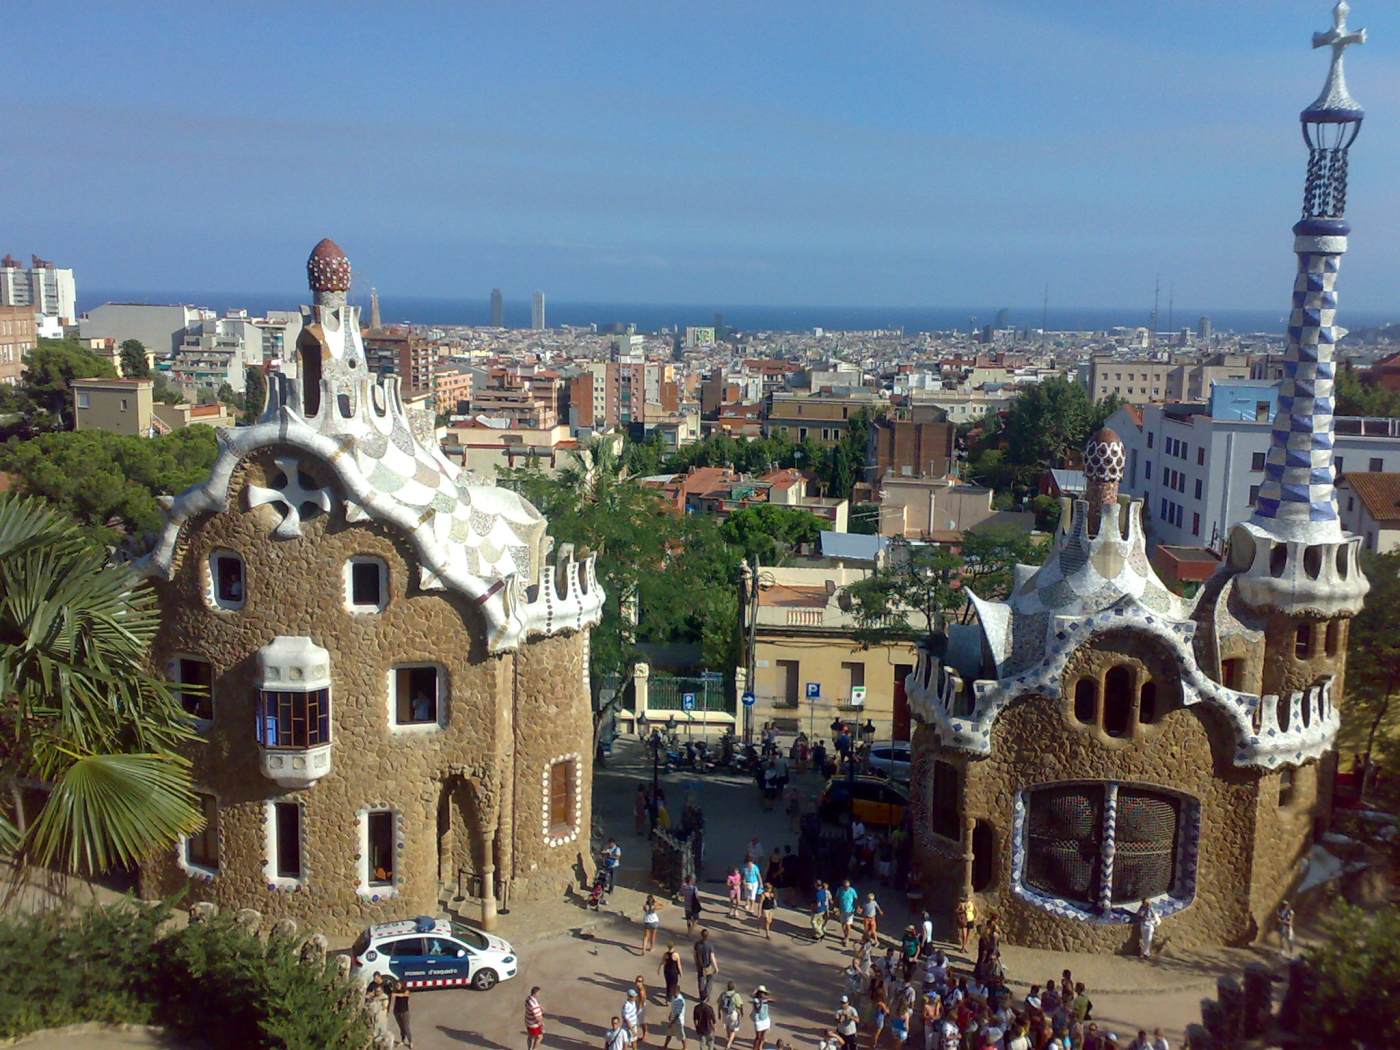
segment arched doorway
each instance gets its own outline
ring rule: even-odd
[[[481,876],[490,863],[484,819],[483,790],[477,780],[453,774],[442,783],[437,810],[437,844],[438,878],[441,887],[449,891],[454,898],[481,897],[488,888],[482,886]]]

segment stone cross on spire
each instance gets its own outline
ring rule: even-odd
[[[1343,65],[1345,49],[1353,44],[1365,44],[1367,36],[1365,29],[1353,31],[1348,28],[1346,19],[1351,10],[1347,0],[1338,0],[1333,10],[1333,27],[1325,32],[1312,34],[1313,49],[1330,46],[1332,50],[1332,59],[1327,79],[1322,92],[1309,108],[1309,112],[1318,113],[1345,114],[1360,111],[1360,107],[1350,95],[1346,85]]]

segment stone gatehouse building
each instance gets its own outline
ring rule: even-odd
[[[205,738],[189,750],[207,829],[142,868],[142,893],[164,893],[190,883],[195,897],[299,919],[334,935],[350,935],[371,922],[439,912],[441,892],[470,899],[489,928],[503,895],[521,901],[561,891],[588,850],[593,729],[588,686],[588,634],[603,604],[591,556],[576,560],[567,548],[554,552],[543,516],[513,492],[472,482],[440,453],[429,420],[405,410],[396,376],[379,379],[367,370],[357,308],[346,304],[351,265],[334,242],[323,239],[307,261],[314,306],[306,308],[292,375],[272,375],[266,409],[256,425],[220,432],[221,451],[209,477],[172,501],[163,535],[138,565],[153,578],[163,613],[155,657],[184,688],[182,698]]]
[[[1086,495],[1067,501],[1044,565],[1018,567],[1006,602],[972,599],[979,622],[950,629],[944,650],[924,654],[907,687],[916,720],[912,807],[916,862],[928,887],[974,894],[981,914],[1000,913],[1008,940],[1049,949],[1123,950],[1137,945],[1137,917],[1149,900],[1175,946],[1249,942],[1271,927],[1276,907],[1297,885],[1313,841],[1328,819],[1349,624],[1369,590],[1358,560],[1360,539],[1341,530],[1334,491],[1333,405],[1336,281],[1349,230],[1344,217],[1348,151],[1363,118],[1341,75],[1343,48],[1365,38],[1346,29],[1346,4],[1338,4],[1334,29],[1314,39],[1334,50],[1324,92],[1300,115],[1310,152],[1303,218],[1293,228],[1297,264],[1281,390],[1261,487],[1250,520],[1233,524],[1223,565],[1190,601],[1167,590],[1147,560],[1143,501],[1118,497],[1125,456],[1117,434],[1103,430],[1085,448]],[[1163,471],[1168,482],[1199,450],[1173,439],[1148,454],[1144,472]]]

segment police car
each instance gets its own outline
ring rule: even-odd
[[[377,924],[362,932],[352,947],[352,968],[359,980],[368,983],[376,973],[395,977],[411,988],[430,988],[467,985],[484,991],[516,975],[518,962],[512,947],[508,942],[461,923],[426,916],[415,919]]]

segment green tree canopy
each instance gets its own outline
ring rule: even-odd
[[[1348,635],[1347,694],[1343,712],[1343,737],[1347,747],[1359,749],[1377,759],[1383,754],[1388,762],[1400,756],[1400,710],[1393,701],[1400,686],[1400,635],[1395,626],[1400,620],[1400,550],[1379,555],[1363,554],[1362,566],[1371,586],[1361,612],[1351,622]]]
[[[1346,367],[1338,371],[1334,391],[1336,415],[1357,416],[1400,417],[1400,391],[1392,391],[1365,380],[1352,367]]]
[[[71,429],[74,419],[73,398],[71,384],[75,378],[115,378],[115,371],[110,363],[72,341],[41,339],[27,359],[21,382],[22,389],[39,409],[59,421],[64,429]]]
[[[1014,567],[1018,564],[1039,565],[1044,556],[1046,544],[1018,527],[1006,525],[988,525],[965,532],[960,547],[962,562],[958,575],[964,585],[971,588],[981,599],[1004,600],[1011,592]]]
[[[720,528],[720,534],[725,542],[737,549],[742,560],[756,557],[762,565],[777,565],[801,545],[815,543],[826,524],[824,520],[801,508],[769,504],[755,504],[730,513]]]
[[[172,684],[149,669],[150,647],[159,623],[153,592],[125,566],[115,566],[70,522],[35,498],[0,496],[0,736],[0,771],[11,788],[26,780],[53,785],[37,814],[25,811],[22,823],[8,808],[0,810],[0,847],[18,857],[21,866],[38,865],[72,873],[93,874],[136,863],[199,828],[201,819],[191,792],[189,766],[178,750],[194,734]]]
[[[1298,1034],[1306,1038],[1305,1046],[1388,1048],[1400,1046],[1400,1010],[1394,1007],[1393,998],[1400,989],[1400,908],[1393,904],[1372,911],[1341,902],[1329,916],[1325,940],[1304,952],[1316,981],[1315,991],[1301,1007],[1297,1020]]]
[[[152,375],[145,345],[136,339],[128,339],[121,343],[119,349],[119,355],[123,376],[130,378],[148,378]]]
[[[21,491],[42,496],[81,525],[91,538],[106,544],[117,544],[124,535],[145,536],[162,527],[165,518],[156,496],[177,494],[207,476],[217,454],[215,432],[207,426],[197,425],[152,439],[97,430],[43,434],[25,441],[14,438],[0,446],[0,469],[19,476]]]
[[[953,551],[940,545],[898,544],[889,554],[886,562],[865,578],[842,589],[857,623],[856,637],[866,646],[905,641],[929,642],[943,630],[947,615],[966,601],[956,581],[963,562]]]

